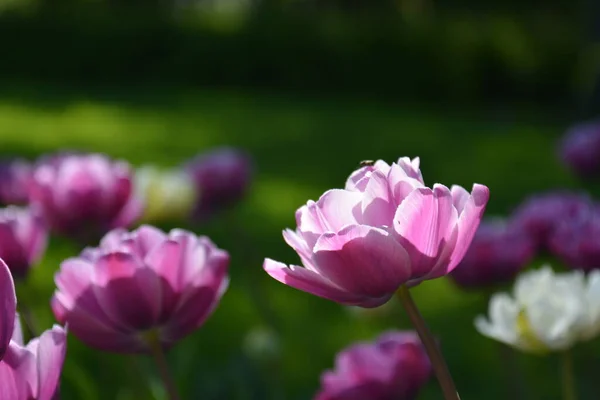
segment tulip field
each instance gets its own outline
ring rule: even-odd
[[[3,160],[21,159],[34,170],[20,195],[15,173],[0,171],[0,199],[6,203],[27,203],[33,212],[21,218],[0,209],[0,253],[12,275],[25,341],[58,324],[66,327],[66,355],[61,369],[57,348],[28,357],[38,360],[37,373],[14,367],[24,347],[11,337],[15,306],[0,306],[0,400],[51,399],[55,389],[62,399],[341,400],[450,399],[452,390],[430,349],[438,343],[461,399],[583,400],[597,398],[600,343],[600,269],[600,232],[596,226],[597,166],[573,142],[562,146],[562,136],[576,121],[556,111],[519,107],[461,109],[354,99],[228,90],[181,90],[149,87],[81,90],[32,85],[0,94],[0,155]],[[415,316],[405,308],[410,294],[432,334],[433,346],[423,345],[414,330]],[[10,252],[10,227],[25,219],[32,237],[21,253]],[[10,279],[0,264],[0,297],[5,301]],[[45,370],[62,371],[56,386]]]

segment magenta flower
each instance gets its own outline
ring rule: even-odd
[[[57,324],[51,329],[43,332],[41,336],[32,340],[25,346],[21,334],[20,328],[16,327],[14,334],[4,358],[0,363],[0,399],[23,400],[55,400],[59,390],[60,376],[66,353],[66,331]]]
[[[462,260],[449,276],[460,286],[464,288],[478,288],[487,287],[512,281],[517,275],[532,259],[536,252],[536,244],[530,236],[521,230],[509,225],[504,221],[495,220],[482,222],[474,237],[473,241]]]
[[[213,311],[227,287],[229,256],[225,251],[219,249],[206,237],[198,237],[189,232],[175,229],[168,234],[149,226],[143,226],[134,231],[115,230],[107,234],[102,240],[99,248],[86,248],[79,257],[65,260],[55,278],[57,289],[52,300],[52,308],[58,321],[68,323],[70,332],[88,345],[102,350],[128,353],[148,351],[150,340],[159,340],[165,348],[189,334],[200,326]]]
[[[564,219],[558,223],[556,227],[550,236],[548,246],[551,254],[555,256],[568,266],[568,267],[588,271],[595,269],[600,269],[600,207],[596,205],[581,210],[576,214]]]
[[[0,360],[2,360],[7,349],[13,332],[15,319],[16,307],[16,297],[14,283],[12,277],[8,268],[4,261],[0,258]]]
[[[321,378],[321,391],[316,395],[315,400],[408,400],[416,398],[420,390],[427,382],[431,374],[431,365],[424,349],[417,335],[412,332],[389,332],[380,336],[375,343],[366,343],[356,344],[340,352],[336,358],[335,370],[325,372]]]
[[[250,185],[252,173],[252,163],[250,157],[245,153],[234,148],[222,147],[200,155],[189,162],[185,167],[195,183],[197,192],[198,203],[194,212],[195,216],[202,219],[207,217],[211,214],[234,204],[240,200],[246,193]]]
[[[53,157],[46,157],[35,168],[30,188],[30,197],[31,205],[40,211],[46,222],[53,230],[64,235],[87,240],[101,235],[113,228],[129,226],[140,215],[142,208],[141,203],[133,196],[132,177],[128,164],[124,162],[115,162],[101,154],[61,154]]]
[[[0,164],[0,203],[7,205],[22,205],[27,204],[29,200],[28,189],[32,174],[32,167],[27,161],[19,159],[3,160]]]
[[[40,217],[36,215],[28,209],[24,209],[12,206],[0,210],[0,257],[8,264],[14,278],[24,278],[33,264],[38,261],[45,250],[47,242],[47,231]]]
[[[372,166],[363,167],[353,173],[347,181],[345,190],[334,189],[325,192],[317,202],[310,201],[296,212],[297,231],[285,230],[283,234],[285,240],[299,255],[305,267],[291,266],[269,259],[265,260],[264,269],[276,280],[306,292],[344,304],[366,307],[375,307],[387,302],[400,286],[417,284],[424,280],[440,277],[453,270],[463,257],[478,226],[489,197],[488,187],[475,184],[471,194],[461,187],[455,185],[451,189],[437,183],[432,189],[424,186],[417,159],[402,158],[391,166],[380,160]]]
[[[538,247],[545,249],[548,247],[548,239],[558,224],[562,219],[569,218],[590,207],[590,199],[585,195],[567,192],[549,192],[547,193],[535,195],[528,198],[514,211],[510,219],[510,224],[515,226],[515,228],[524,230],[535,240]]]
[[[595,121],[574,126],[567,131],[559,146],[559,155],[563,162],[573,171],[577,174],[583,177],[593,177],[600,174],[600,121]]]

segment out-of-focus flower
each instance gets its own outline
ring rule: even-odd
[[[250,156],[244,152],[233,148],[224,147],[216,149],[198,156],[186,164],[185,168],[194,181],[197,192],[197,202],[194,213],[197,218],[202,219],[209,217],[210,215],[236,203],[245,195],[250,185],[252,174],[252,162]]]
[[[16,325],[14,334],[4,358],[0,363],[0,399],[23,400],[55,400],[59,390],[60,377],[66,353],[66,330],[56,324],[52,329],[43,332],[40,337],[32,340],[25,346],[21,335],[21,330]]]
[[[549,238],[559,222],[563,219],[576,215],[582,210],[590,207],[590,199],[585,195],[567,192],[550,192],[529,197],[515,210],[510,219],[510,224],[514,225],[516,229],[523,229],[534,239],[540,248],[547,248]]]
[[[434,185],[433,189],[424,186],[417,159],[402,158],[391,165],[379,160],[374,165],[361,167],[348,178],[345,191],[335,189],[325,192],[317,202],[310,201],[296,212],[297,231],[285,230],[283,234],[285,240],[299,255],[305,268],[285,264],[269,259],[264,260],[264,269],[275,279],[290,286],[343,304],[374,307],[384,304],[403,285],[414,285],[426,280],[441,277],[453,270],[463,257],[479,224],[489,197],[488,187],[475,184],[471,194],[461,187],[455,186],[450,189],[440,184]]]
[[[356,344],[340,352],[336,358],[335,370],[325,372],[321,378],[321,391],[316,395],[315,400],[386,400],[390,399],[407,400],[416,398],[420,389],[428,380],[431,374],[431,366],[426,353],[417,335],[413,332],[389,332],[380,336],[375,343],[364,343]]]
[[[487,287],[512,281],[522,269],[534,257],[536,250],[536,244],[530,236],[523,231],[507,224],[505,220],[496,220],[482,221],[475,235],[472,243],[459,265],[451,272],[450,277],[460,286],[464,288],[476,288]]]
[[[226,252],[217,248],[207,237],[198,237],[192,233],[176,229],[167,234],[150,226],[143,226],[134,231],[115,230],[107,234],[102,240],[99,248],[86,248],[79,257],[65,260],[55,278],[57,289],[52,300],[52,308],[58,321],[68,324],[70,332],[88,345],[102,350],[127,353],[148,351],[158,340],[162,346],[167,347],[197,329],[213,311],[227,287],[229,258]]]
[[[0,162],[0,203],[7,205],[22,205],[27,204],[29,199],[28,188],[32,173],[32,167],[27,161],[18,159],[12,160],[4,160]]]
[[[596,206],[580,210],[577,214],[561,220],[557,225],[550,237],[548,246],[551,253],[571,268],[581,269],[587,271],[594,269],[600,269],[600,207]]]
[[[540,269],[523,273],[517,279],[512,297],[506,293],[494,294],[489,305],[489,320],[480,315],[475,321],[476,328],[484,335],[524,351],[535,353],[543,353],[568,349],[579,341],[591,339],[600,333],[600,271],[594,271],[586,278],[582,271],[572,271],[568,273],[556,274],[547,266]]]
[[[32,340],[24,347],[22,333],[16,310],[16,300],[13,281],[8,268],[0,258],[0,399],[13,400],[53,400],[58,390],[61,371],[66,351],[66,331],[61,327],[56,325],[50,330],[45,331],[40,337]]]
[[[559,153],[560,157],[567,167],[582,177],[597,177],[600,173],[600,121],[595,121],[574,126],[567,131],[559,146]]]
[[[16,308],[16,297],[14,283],[12,277],[8,268],[4,261],[0,258],[0,359],[1,361],[9,345],[14,328]]]
[[[0,210],[0,257],[6,262],[15,278],[24,278],[33,264],[37,262],[45,250],[47,242],[47,232],[45,227],[41,218],[29,210],[12,206]]]
[[[188,174],[181,170],[176,169],[170,170],[162,170],[157,167],[148,165],[137,169],[135,173],[135,190],[138,198],[144,202],[144,209],[141,220],[148,223],[183,220],[190,215],[196,201],[196,193],[194,185]]]
[[[141,213],[141,204],[133,195],[133,186],[131,173],[128,164],[121,161],[115,162],[101,154],[62,154],[52,157],[47,157],[35,168],[30,187],[30,201],[32,206],[39,210],[50,228],[61,234],[81,239],[96,238],[113,228],[129,226]]]

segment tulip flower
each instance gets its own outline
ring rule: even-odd
[[[1,361],[7,350],[14,328],[16,308],[16,297],[14,283],[12,277],[8,268],[4,261],[0,259],[0,359]]]
[[[585,195],[567,192],[549,192],[542,194],[534,195],[525,200],[513,213],[510,218],[510,224],[516,228],[523,230],[529,234],[531,238],[536,241],[538,248],[547,250],[549,237],[553,232],[560,220],[571,217],[578,214],[583,210],[590,207],[591,200]]]
[[[594,271],[586,278],[582,271],[573,271],[556,275],[548,265],[540,269],[525,272],[517,278],[512,296],[506,293],[498,293],[491,298],[489,306],[489,319],[479,316],[475,321],[476,328],[482,334],[523,351],[542,354],[553,351],[565,351],[580,341],[588,340],[597,336],[600,332],[600,271]]]
[[[150,352],[157,343],[162,348],[169,347],[201,326],[217,305],[228,284],[227,272],[230,256],[224,251],[219,249],[206,237],[198,237],[189,232],[176,229],[167,234],[150,226],[143,226],[131,232],[120,229],[109,232],[101,241],[99,248],[87,248],[77,257],[64,261],[55,277],[57,288],[52,300],[52,308],[58,321],[68,324],[71,333],[89,346],[106,351],[126,353]]]
[[[403,285],[414,285],[426,280],[444,276],[456,267],[466,252],[477,229],[489,197],[488,187],[475,184],[471,194],[459,186],[447,187],[437,183],[432,189],[425,186],[422,179],[418,159],[401,158],[391,166],[382,161],[361,168],[351,175],[344,190],[335,189],[325,192],[317,202],[310,201],[296,212],[297,231],[285,230],[283,234],[285,240],[299,255],[304,266],[287,265],[270,259],[265,260],[264,269],[275,279],[290,286],[342,304],[375,307],[382,305]]]
[[[24,278],[33,264],[37,262],[45,250],[47,241],[47,232],[42,220],[39,216],[27,209],[19,208],[14,206],[10,206],[0,210],[0,257],[8,264],[12,274],[15,278]]]
[[[461,262],[449,275],[457,285],[463,288],[484,288],[512,281],[517,275],[532,259],[536,251],[536,245],[532,238],[523,231],[507,224],[505,220],[495,220],[491,221],[482,221],[475,235],[472,243]]]
[[[46,158],[39,162],[34,171],[30,187],[30,201],[32,206],[39,211],[50,228],[58,233],[78,239],[88,241],[105,233],[113,228],[129,226],[141,214],[141,204],[133,195],[132,177],[128,164],[122,161],[116,162],[101,154],[61,154]]]
[[[28,188],[32,173],[32,168],[30,164],[24,160],[18,159],[0,161],[0,203],[7,205],[22,205],[27,204],[29,199]]]
[[[590,178],[600,174],[600,121],[594,121],[577,125],[572,127],[566,132],[564,137],[559,146],[559,154],[561,159],[567,167],[580,176]]]
[[[569,267],[589,271],[593,269],[600,269],[600,208],[597,206],[584,209],[575,215],[562,219],[557,225],[550,237],[548,246],[551,253],[559,259]]]
[[[144,204],[144,209],[141,220],[145,222],[161,222],[168,221],[183,220],[190,215],[196,200],[196,194],[194,184],[190,179],[189,175],[180,170],[161,170],[156,167],[148,165],[137,169],[135,173],[135,185],[137,196]]]
[[[321,389],[314,400],[385,400],[389,399],[404,400],[415,399],[421,389],[431,376],[431,365],[426,353],[417,335],[412,332],[389,332],[382,335],[373,343],[362,343],[353,345],[339,353],[336,358],[335,370],[324,372],[321,378]]]
[[[249,187],[252,174],[252,165],[250,157],[242,151],[232,148],[223,147],[201,154],[186,164],[184,167],[194,182],[197,190],[197,202],[194,214],[199,219],[206,218],[212,214],[236,203],[244,196]]]
[[[20,324],[16,312],[16,300],[13,281],[9,270],[4,261],[0,260],[0,399],[13,400],[54,400],[58,391],[60,376],[66,352],[66,331],[56,324],[52,329],[43,332],[41,336],[32,340],[25,346],[23,342]]]

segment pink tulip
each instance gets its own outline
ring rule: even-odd
[[[489,197],[488,187],[475,184],[471,194],[458,185],[450,189],[440,184],[434,185],[433,189],[424,186],[418,159],[401,158],[391,166],[380,160],[373,165],[362,167],[351,175],[344,190],[335,189],[325,192],[317,202],[310,201],[296,212],[297,231],[285,230],[283,234],[285,240],[299,255],[304,266],[287,265],[270,259],[265,260],[264,269],[274,278],[283,283],[318,296],[344,304],[366,307],[375,307],[385,303],[403,285],[415,285],[425,280],[441,277],[453,270],[463,257],[477,229]]]
[[[150,226],[143,226],[134,231],[114,230],[103,238],[98,248],[86,248],[79,257],[65,260],[55,278],[57,289],[52,300],[52,307],[57,320],[69,324],[69,331],[89,346],[108,351],[128,353],[149,351],[149,337],[158,338],[163,346],[167,347],[197,329],[213,311],[227,287],[229,256],[225,251],[219,249],[206,237],[198,237],[189,232],[176,229],[167,234]]]
[[[4,261],[0,259],[0,359],[1,361],[7,350],[13,332],[15,319],[16,307],[16,297],[14,283],[12,277],[8,268]]]
[[[38,261],[45,250],[47,242],[47,231],[40,217],[29,210],[12,206],[0,210],[0,257],[6,262],[15,278],[24,278],[33,264]]]
[[[66,353],[66,331],[56,324],[52,329],[43,332],[41,337],[31,340],[25,347],[17,320],[14,334],[4,358],[0,363],[0,399],[21,400],[55,400],[59,389],[60,376]]]
[[[7,205],[20,205],[27,204],[29,199],[28,192],[28,188],[32,173],[32,167],[27,161],[18,159],[0,161],[0,203]]]
[[[431,365],[424,349],[417,335],[412,332],[390,332],[381,335],[375,343],[366,343],[356,344],[340,352],[336,358],[335,370],[325,372],[321,378],[321,389],[314,400],[386,400],[390,399],[401,400],[415,399],[421,389],[431,376]]]
[[[61,154],[51,157],[47,157],[40,161],[34,171],[30,186],[30,201],[32,206],[39,209],[47,224],[58,233],[80,239],[100,236],[113,228],[129,226],[140,215],[142,208],[140,201],[133,196],[132,176],[129,166],[124,162],[114,162],[104,155],[96,154]]]

